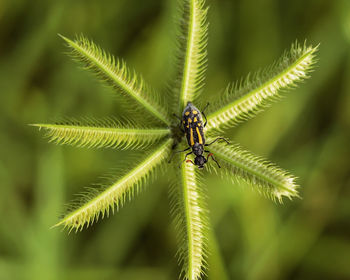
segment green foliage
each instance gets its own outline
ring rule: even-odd
[[[201,176],[194,165],[183,164],[177,178],[182,178],[181,182],[175,182],[170,191],[171,201],[171,212],[174,219],[174,224],[178,234],[177,236],[179,245],[178,254],[179,261],[182,265],[181,275],[186,279],[197,279],[203,273],[203,269],[207,267],[207,261],[208,251],[207,253],[208,229],[209,224],[208,217],[208,213],[206,201],[206,197],[203,186],[199,177]]]
[[[70,121],[54,124],[35,124],[33,125],[45,130],[46,132],[46,137],[50,139],[49,141],[59,144],[66,144],[75,145],[79,147],[86,147],[90,148],[95,147],[99,148],[104,147],[109,147],[122,149],[126,149],[130,148],[134,149],[145,148],[150,145],[155,143],[169,134],[169,129],[160,129],[138,128],[137,124],[131,123],[122,124],[116,120],[112,119],[108,119],[100,121],[91,120],[83,122],[75,121]]]
[[[160,97],[158,93],[144,82],[144,80],[128,69],[125,62],[115,58],[81,35],[74,41],[60,35],[68,44],[72,50],[72,57],[81,62],[85,65],[85,68],[90,70],[96,74],[100,79],[104,80],[109,84],[114,87],[126,97],[130,97],[130,100],[136,101],[136,105],[141,105],[147,109],[152,114],[166,124],[169,124],[164,107],[164,102],[160,102]]]
[[[55,34],[61,33],[70,38],[82,33],[128,63],[129,69],[136,69],[163,97],[165,84],[175,81],[172,59],[174,51],[176,2],[172,0],[48,1],[44,0],[20,1],[0,1],[0,86],[0,173],[1,183],[0,206],[0,280],[98,280],[102,279],[143,280],[177,280],[180,268],[172,258],[177,250],[174,240],[176,231],[169,226],[168,185],[166,178],[181,170],[176,166],[165,164],[156,169],[157,180],[147,186],[115,215],[105,219],[77,234],[63,234],[59,228],[51,229],[66,202],[72,200],[87,186],[100,192],[117,181],[153,152],[167,137],[158,140],[149,146],[142,144],[138,150],[117,148],[87,149],[46,143],[50,138],[42,139],[29,123],[48,123],[107,126],[103,117],[112,116],[118,119],[117,125],[139,128],[161,127],[157,118],[146,112],[147,122],[135,121],[126,104],[135,107],[138,102],[106,86],[66,57],[65,52],[71,52]],[[308,44],[321,44],[317,56],[317,65],[311,79],[297,84],[297,89],[282,92],[281,100],[254,118],[229,129],[222,125],[220,135],[265,158],[277,163],[298,177],[299,193],[302,199],[284,200],[284,204],[274,203],[259,195],[257,187],[240,180],[233,180],[214,164],[210,174],[205,170],[200,171],[200,190],[205,194],[210,217],[207,264],[204,279],[212,280],[249,279],[261,280],[312,279],[350,279],[349,185],[350,163],[350,51],[350,2],[346,0],[281,1],[277,0],[236,0],[232,1],[205,1],[210,5],[209,14],[208,65],[205,82],[196,104],[201,109],[209,100],[211,111],[228,83],[270,64],[297,38],[302,44],[306,37]],[[165,97],[171,114],[174,102],[178,106],[179,100],[177,96]],[[39,135],[45,135],[49,131],[42,128]],[[215,155],[223,167],[227,163]],[[166,176],[158,174],[164,166]],[[109,173],[107,180],[98,177]],[[81,117],[93,117],[93,121]]]
[[[136,74],[131,72],[124,61],[117,60],[81,35],[74,41],[61,36],[71,48],[73,57],[84,64],[87,69],[91,69],[100,79],[104,80],[114,88],[163,123],[163,128],[151,127],[146,128],[120,125],[120,123],[83,125],[74,123],[54,124],[35,124],[40,128],[45,129],[50,140],[62,144],[93,147],[134,148],[154,143],[163,138],[167,138],[160,145],[151,150],[141,162],[126,170],[111,185],[84,194],[78,203],[72,203],[69,211],[57,225],[62,225],[70,230],[80,230],[112,212],[124,204],[127,198],[131,199],[136,192],[158,174],[156,170],[161,167],[170,173],[170,166],[175,170],[182,162],[179,156],[171,165],[165,164],[172,152],[171,148],[178,140],[172,137],[170,121],[172,113],[180,115],[186,103],[198,99],[204,84],[204,75],[206,68],[206,51],[208,26],[206,22],[207,10],[202,0],[184,0],[182,4],[182,18],[180,22],[179,51],[179,76],[175,78],[178,84],[173,93],[178,102],[168,104]],[[316,48],[296,43],[276,63],[242,82],[228,87],[221,101],[214,105],[208,117],[208,131],[212,130],[211,136],[215,134],[218,129],[232,127],[238,122],[254,116],[273,101],[278,98],[281,90],[292,86],[306,78],[313,65]],[[209,220],[204,189],[200,186],[199,179],[201,171],[189,164],[182,164],[180,175],[172,183],[172,211],[179,236],[179,258],[182,265],[182,276],[186,279],[193,280],[200,279],[206,267]],[[297,187],[294,177],[280,168],[236,146],[219,144],[215,144],[212,149],[219,160],[223,163],[221,171],[230,178],[240,178],[268,197],[282,201],[283,197],[291,198],[297,196]],[[133,115],[143,117],[141,111],[136,111]]]
[[[125,204],[125,201],[132,198],[135,193],[139,193],[145,182],[150,181],[156,169],[160,164],[164,164],[167,157],[170,151],[171,140],[168,140],[164,143],[147,157],[133,169],[126,169],[117,181],[110,186],[104,187],[100,192],[97,190],[93,190],[86,194],[82,194],[80,200],[70,206],[71,210],[68,213],[56,226],[62,225],[70,230],[74,229],[77,231],[83,229],[84,225],[88,226],[99,219],[99,217],[109,216],[110,211],[114,213],[115,206],[118,209]]]
[[[208,130],[213,129],[220,129],[234,126],[238,123],[253,117],[276,100],[280,99],[281,90],[295,86],[295,82],[299,82],[308,77],[308,73],[310,72],[315,61],[314,57],[318,47],[307,46],[306,43],[302,46],[296,42],[291,48],[290,51],[286,51],[281,58],[270,66],[251,75],[248,75],[246,79],[237,83],[229,84],[226,89],[221,101],[211,107],[212,112],[208,116]]]
[[[174,95],[179,99],[179,106],[178,111],[185,107],[188,101],[195,101],[204,85],[204,78],[207,60],[207,40],[208,24],[206,20],[208,9],[204,7],[206,1],[200,0],[185,0],[183,1],[179,1],[181,18],[179,19],[178,44],[179,49],[177,54],[179,74],[176,78],[177,84],[174,91]]]
[[[254,155],[249,152],[244,150],[237,145],[232,145],[224,146],[215,143],[211,149],[217,156],[223,160],[223,164],[222,173],[230,179],[236,179],[235,177],[241,178],[255,188],[261,193],[274,200],[276,199],[280,202],[282,202],[283,197],[291,198],[298,195],[297,190],[297,186],[295,182],[296,178],[285,171],[266,160]],[[211,167],[210,171],[214,171]]]

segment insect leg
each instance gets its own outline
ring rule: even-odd
[[[185,155],[185,157],[184,161],[188,160],[187,159],[187,156],[193,153],[192,151],[188,153]]]
[[[205,119],[204,127],[206,127],[207,123],[207,118],[204,111],[208,108],[209,104],[209,102],[208,102],[204,109],[203,109],[201,113],[202,113],[202,114]]]
[[[193,151],[190,152],[185,155],[185,159],[180,163],[179,168],[181,168],[181,164],[186,161],[187,163],[188,159],[187,161],[187,156],[193,153]]]
[[[216,163],[220,169],[221,167],[217,161],[214,157],[212,153],[209,153],[207,157],[207,161],[208,161],[210,156],[214,161],[215,163],[216,161]]]
[[[175,154],[187,151],[191,148],[189,147],[183,150],[174,152],[170,158],[168,162],[169,164],[173,158]]]
[[[230,144],[229,141],[222,137],[219,137],[215,139],[215,140],[208,144],[205,144],[205,146],[208,146],[214,143],[219,140],[223,140],[224,141],[228,144]]]
[[[209,102],[208,102],[202,111],[202,113],[207,109],[210,104]]]

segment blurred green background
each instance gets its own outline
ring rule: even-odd
[[[26,124],[52,121],[65,117],[102,117],[123,115],[114,99],[112,90],[102,85],[89,73],[81,69],[64,54],[67,50],[57,33],[70,37],[83,33],[112,53],[124,59],[161,91],[170,76],[174,49],[174,22],[175,0],[90,0],[86,1],[2,0],[0,4],[0,216],[0,280],[25,279],[150,279],[154,280],[177,279],[179,270],[174,257],[176,250],[175,234],[170,222],[169,211],[168,187],[164,179],[159,180],[115,215],[78,234],[67,234],[51,228],[66,203],[86,187],[97,181],[99,177],[136,154],[108,149],[94,150],[49,144],[39,132]],[[350,279],[350,27],[350,1],[344,0],[257,0],[209,0],[209,64],[205,94],[214,99],[227,84],[274,61],[297,39],[315,45],[320,43],[319,60],[310,80],[288,93],[286,98],[255,118],[228,132],[231,138],[257,154],[267,157],[299,177],[301,198],[278,205],[243,187],[210,176],[206,177],[212,225],[209,279]]]

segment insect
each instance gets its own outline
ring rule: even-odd
[[[189,152],[185,155],[184,161],[189,162],[193,164],[198,166],[201,170],[208,161],[210,157],[215,161],[219,168],[221,167],[214,157],[212,153],[204,148],[205,147],[209,146],[219,140],[223,140],[229,143],[225,138],[221,137],[217,138],[209,144],[205,143],[204,129],[207,124],[207,119],[204,110],[209,106],[209,102],[201,113],[191,102],[188,102],[183,112],[181,120],[181,125],[185,134],[189,147],[184,150],[175,152],[175,153],[184,152],[193,149]],[[195,156],[194,162],[191,160],[187,160],[187,156],[193,153]],[[203,125],[202,114],[205,119],[205,123]],[[208,153],[207,157],[204,156],[205,153]]]

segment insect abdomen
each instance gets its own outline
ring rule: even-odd
[[[183,125],[187,140],[189,146],[194,146],[194,144],[198,143],[204,145],[205,143],[205,139],[203,131],[203,124],[201,114],[199,110],[194,106],[193,107],[192,103],[188,103],[183,113]]]

